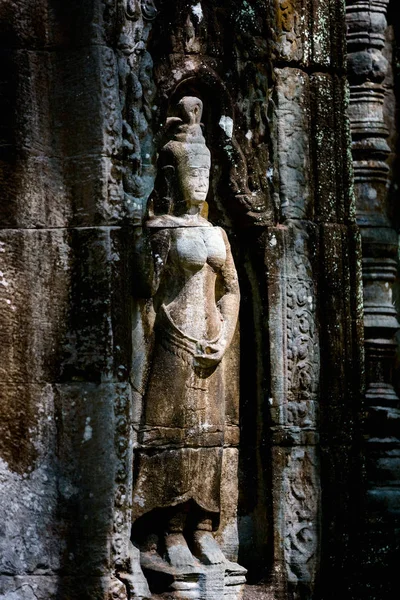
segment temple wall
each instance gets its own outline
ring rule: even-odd
[[[55,1],[0,2],[0,191],[0,237],[2,336],[1,466],[3,526],[0,536],[0,599],[127,599],[123,573],[129,562],[133,460],[144,391],[144,376],[150,351],[144,318],[147,308],[142,282],[147,268],[142,226],[156,173],[156,152],[164,122],[174,102],[184,95],[198,95],[204,103],[204,131],[212,162],[208,209],[210,222],[227,230],[241,287],[240,336],[240,388],[230,387],[240,404],[239,499],[229,516],[238,522],[239,563],[248,569],[244,599],[304,600],[352,596],[360,571],[358,552],[362,499],[361,393],[363,386],[363,339],[360,241],[353,186],[348,115],[349,92],[346,67],[345,2],[332,0],[201,2],[118,2],[113,0]],[[228,450],[227,472],[235,472],[236,451]]]

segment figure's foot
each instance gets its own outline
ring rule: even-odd
[[[138,573],[134,575],[127,573],[121,572],[119,576],[121,580],[125,585],[129,593],[129,598],[136,600],[151,600],[151,594],[146,580],[142,572]]]
[[[237,563],[233,562],[227,560],[225,566],[225,571],[228,576],[239,576],[244,577],[247,573],[247,569],[243,567]]]
[[[129,598],[140,600],[150,600],[151,596],[150,590],[146,579],[141,568],[140,561],[141,558],[139,549],[134,546],[131,541],[129,544],[129,552],[130,572],[121,572],[118,574],[120,579],[125,585],[129,593]]]
[[[198,571],[195,560],[182,533],[169,533],[171,534],[166,534],[165,539],[166,557],[171,566],[178,570],[183,572],[186,571],[190,572],[194,571]]]
[[[200,530],[195,530],[193,538],[193,544],[194,554],[203,564],[212,565],[223,564],[227,562],[225,557],[220,548],[217,542],[210,531]]]
[[[171,590],[173,594],[173,598],[177,600],[200,600],[200,589],[198,581],[190,581],[186,580],[176,580],[171,586]]]

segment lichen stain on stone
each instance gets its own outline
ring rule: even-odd
[[[281,0],[277,6],[278,28],[286,32],[291,32],[294,28],[294,24],[296,9],[293,4],[293,3],[288,0]]]

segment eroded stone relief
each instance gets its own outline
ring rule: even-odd
[[[225,401],[227,378],[237,379],[238,373],[232,372],[225,360],[228,353],[238,351],[237,342],[233,343],[238,318],[239,300],[238,279],[228,240],[223,229],[213,226],[202,214],[209,187],[210,155],[201,128],[202,101],[194,97],[182,97],[175,109],[175,115],[167,119],[163,145],[160,151],[155,189],[151,197],[143,235],[148,237],[154,269],[150,280],[154,326],[153,343],[140,420],[134,424],[137,434],[134,468],[132,521],[132,538],[135,548],[140,548],[140,563],[150,588],[146,593],[172,593],[175,598],[214,598],[221,595],[234,599],[241,598],[246,570],[234,562],[237,556],[236,508],[225,500],[225,516],[221,506],[222,490],[225,486],[225,496],[237,497],[237,460],[238,426],[233,424],[226,436],[226,422],[229,416]],[[224,521],[225,535],[218,531]],[[219,532],[222,543],[216,541]],[[134,597],[141,597],[132,589]],[[224,482],[229,471],[230,479]]]
[[[205,600],[278,598],[308,600],[314,596],[323,554],[335,575],[335,560],[346,561],[346,518],[340,505],[350,472],[338,458],[337,431],[347,416],[354,361],[351,296],[355,267],[349,252],[352,230],[345,221],[352,205],[346,189],[344,120],[343,2],[294,0],[290,2],[163,0],[99,0],[71,3],[3,0],[0,10],[3,55],[0,103],[6,96],[6,143],[16,138],[24,152],[32,144],[32,162],[0,164],[3,196],[3,308],[8,333],[3,339],[3,404],[7,425],[2,440],[5,529],[0,595],[11,599],[120,600],[168,597]],[[332,425],[320,425],[319,408],[334,405]],[[241,278],[240,354],[237,318],[239,300],[236,270]],[[200,97],[204,103],[205,134],[201,133]],[[203,135],[213,156],[207,212],[210,158]],[[161,148],[158,170],[155,162],[156,144]],[[16,129],[12,106],[18,96]],[[241,434],[239,451],[239,397],[241,404]],[[8,23],[16,24],[14,41]],[[321,475],[325,485],[321,509]],[[326,527],[320,535],[321,513]]]

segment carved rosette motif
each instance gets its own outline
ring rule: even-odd
[[[377,515],[380,521],[396,495],[396,459],[400,448],[399,429],[400,421],[399,400],[392,384],[392,368],[396,346],[394,336],[399,326],[392,298],[392,286],[396,276],[397,265],[396,261],[398,237],[388,217],[387,195],[390,173],[388,161],[390,150],[387,140],[389,132],[384,120],[385,80],[389,65],[384,53],[387,24],[386,16],[389,0],[347,1],[348,49],[348,62],[350,89],[350,116],[357,218],[362,234],[364,301],[364,324],[367,378],[367,387],[365,397],[366,419],[365,423],[367,476],[368,518],[372,522]],[[378,465],[386,463],[385,470]]]
[[[102,65],[103,101],[105,132],[105,149],[108,160],[107,165],[107,192],[108,204],[107,209],[109,219],[116,220],[121,216],[121,203],[122,191],[120,178],[114,166],[121,152],[122,144],[122,135],[121,116],[120,112],[117,92],[118,88],[118,74],[116,57],[112,49],[106,48],[104,52]]]
[[[132,476],[132,454],[129,450],[130,446],[130,410],[131,400],[126,394],[120,393],[116,398],[114,409],[115,421],[115,450],[118,461],[116,471],[116,489],[115,498],[113,551],[117,569],[126,568],[127,555],[126,554],[126,538],[130,536],[130,519]]]

